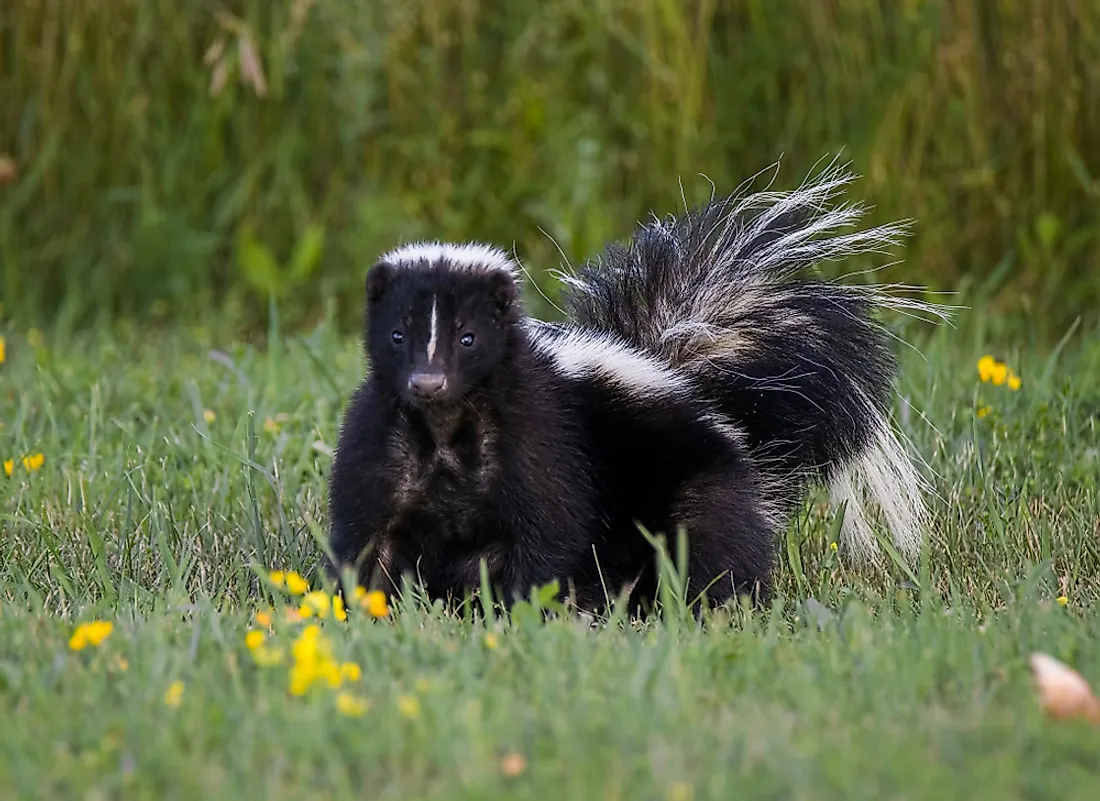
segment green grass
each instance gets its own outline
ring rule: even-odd
[[[1100,4],[1021,0],[559,0],[375,0],[371,2],[114,0],[6,0],[0,4],[0,153],[18,165],[18,180],[0,187],[0,317],[18,316],[22,324],[83,324],[103,317],[202,320],[213,306],[245,331],[263,330],[269,290],[279,293],[285,321],[309,325],[332,304],[347,330],[359,320],[355,298],[366,263],[383,249],[411,236],[473,237],[513,246],[539,281],[560,264],[558,245],[572,262],[588,256],[648,214],[677,211],[682,189],[696,201],[712,187],[724,192],[783,157],[777,188],[794,186],[822,156],[843,150],[865,178],[856,194],[876,206],[875,221],[905,217],[920,221],[907,253],[906,279],[953,291],[965,283],[997,300],[998,311],[1022,313],[1055,333],[1100,300],[1100,103]],[[265,82],[241,80],[240,47],[246,43],[258,55]],[[323,232],[316,259],[294,260],[295,247]]]
[[[283,601],[256,576],[258,566],[312,571],[324,525],[324,483],[342,404],[363,370],[358,345],[325,322],[306,335],[270,337],[272,348],[223,347],[181,328],[159,336],[123,325],[78,337],[9,331],[0,380],[0,457],[17,460],[0,487],[0,797],[251,798],[715,798],[1093,798],[1100,767],[1100,733],[1076,722],[1050,723],[1041,716],[1026,670],[1029,652],[1048,651],[1100,683],[1100,529],[1100,336],[1079,330],[1058,353],[1026,346],[983,312],[963,312],[957,329],[908,330],[924,356],[903,348],[903,393],[927,418],[902,414],[902,425],[937,473],[936,515],[927,555],[910,573],[894,565],[857,567],[828,547],[834,520],[815,503],[787,534],[780,569],[780,599],[770,612],[723,611],[700,629],[669,608],[663,620],[592,630],[566,615],[543,623],[527,608],[509,620],[474,603],[454,613],[403,598],[388,619],[323,623],[338,660],[360,664],[362,680],[344,689],[370,701],[363,718],[341,716],[329,688],[291,698],[286,667],[258,667],[243,642],[255,611]],[[1005,359],[1024,379],[1019,392],[979,382],[975,364],[986,351]],[[100,647],[71,652],[67,643],[77,621],[113,620],[115,630]],[[275,639],[286,649],[302,627],[278,617]],[[509,777],[500,767],[510,753],[524,756],[524,771]],[[175,680],[185,687],[179,708],[165,706],[164,694]],[[18,458],[41,451],[42,468],[29,473]],[[400,714],[402,697],[418,699],[416,716]]]

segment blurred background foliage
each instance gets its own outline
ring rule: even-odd
[[[409,237],[479,238],[512,248],[550,299],[556,286],[546,271],[588,256],[650,213],[666,214],[717,191],[728,191],[781,158],[778,187],[793,187],[822,159],[839,151],[864,178],[853,190],[874,207],[874,221],[907,216],[918,223],[904,260],[878,276],[963,293],[955,300],[1016,316],[1054,337],[1100,302],[1100,4],[1036,0],[295,0],[4,0],[0,10],[0,319],[76,329],[105,320],[226,324],[238,336],[264,329],[274,307],[283,325],[301,326],[333,312],[352,330],[360,323],[362,275],[378,251]],[[531,291],[533,312],[554,315],[549,303]]]

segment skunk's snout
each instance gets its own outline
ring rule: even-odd
[[[418,399],[427,400],[433,399],[442,393],[446,386],[446,376],[441,372],[415,372],[410,375],[408,385],[410,393]]]

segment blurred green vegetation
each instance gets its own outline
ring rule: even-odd
[[[1020,0],[500,0],[376,0],[366,3],[307,0],[6,0],[0,7],[0,159],[0,262],[0,317],[75,328],[104,318],[220,320],[243,332],[266,326],[273,298],[283,325],[307,324],[328,311],[357,326],[363,273],[377,251],[408,237],[480,238],[513,248],[550,297],[555,284],[544,271],[591,254],[651,212],[674,212],[688,201],[731,189],[782,157],[781,187],[797,184],[822,157],[840,151],[865,178],[855,189],[881,218],[914,217],[917,233],[886,277],[964,293],[963,301],[1023,315],[1054,336],[1100,300],[1100,4]],[[533,291],[534,312],[553,313]]]

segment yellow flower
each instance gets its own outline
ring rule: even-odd
[[[34,472],[40,469],[44,463],[44,455],[41,453],[37,453],[32,455],[24,456],[22,460],[24,468],[30,472]]]
[[[991,411],[991,407],[987,405],[977,408],[976,414],[978,418],[983,418],[988,415]]]
[[[1007,383],[1010,389],[1017,392],[1021,386],[1021,379],[1011,371],[1008,372]]]
[[[1007,366],[1004,363],[998,362],[994,364],[989,373],[991,382],[995,385],[1003,385],[1006,380],[1008,372]]]
[[[184,689],[184,685],[182,681],[176,680],[168,688],[164,695],[164,703],[171,708],[178,708],[182,700]]]
[[[836,551],[838,550],[838,544],[835,542],[831,542],[829,546],[831,550]]]
[[[6,339],[2,336],[0,336],[0,365],[6,361]]]
[[[83,623],[78,626],[70,637],[69,644],[70,650],[79,651],[89,645],[98,646],[113,632],[113,623],[109,621],[92,621],[87,623]]]
[[[316,590],[305,594],[302,610],[304,616],[308,616],[305,609],[309,609],[319,618],[325,618],[327,615],[331,606],[331,601],[327,593],[322,590]]]
[[[291,571],[285,575],[286,585],[288,591],[295,595],[304,595],[308,590],[308,583],[295,571]]]
[[[251,630],[246,633],[245,640],[246,646],[253,651],[261,647],[264,642],[264,632],[257,630]]]
[[[484,639],[484,643],[487,649],[496,649],[498,646],[498,638],[494,633],[490,632],[485,634]]]
[[[399,714],[408,719],[416,719],[420,713],[420,707],[419,702],[415,697],[404,695],[397,698],[397,703]]]
[[[13,473],[14,467],[14,460],[8,459],[3,462],[3,469],[6,476],[10,478]]]
[[[385,594],[379,590],[375,590],[367,592],[361,587],[357,587],[355,595],[360,604],[368,613],[374,617],[384,617],[389,614],[389,609]]]
[[[203,417],[206,423],[210,424],[214,422],[216,418],[216,415],[214,411],[209,409],[205,409],[203,413]]]
[[[336,702],[337,710],[343,715],[350,717],[362,717],[366,712],[368,708],[368,704],[367,700],[350,693],[340,693],[337,697]]]
[[[260,611],[255,614],[255,619],[258,624],[266,628],[270,628],[273,623],[271,613],[267,611]]]
[[[342,622],[347,620],[347,615],[345,606],[342,597],[338,595],[333,595],[332,600],[333,614],[336,619]]]
[[[1062,606],[1066,606],[1068,603],[1068,596],[1063,595],[1056,599],[1057,603]]]
[[[359,665],[353,662],[346,662],[341,667],[341,674],[344,679],[352,682],[359,681],[361,677],[361,669]]]
[[[986,354],[978,362],[977,366],[980,378],[982,382],[988,382],[992,376],[994,367],[997,363],[993,356]]]
[[[268,578],[277,588],[281,588],[285,586],[285,576],[284,571],[276,570],[270,572]]]

